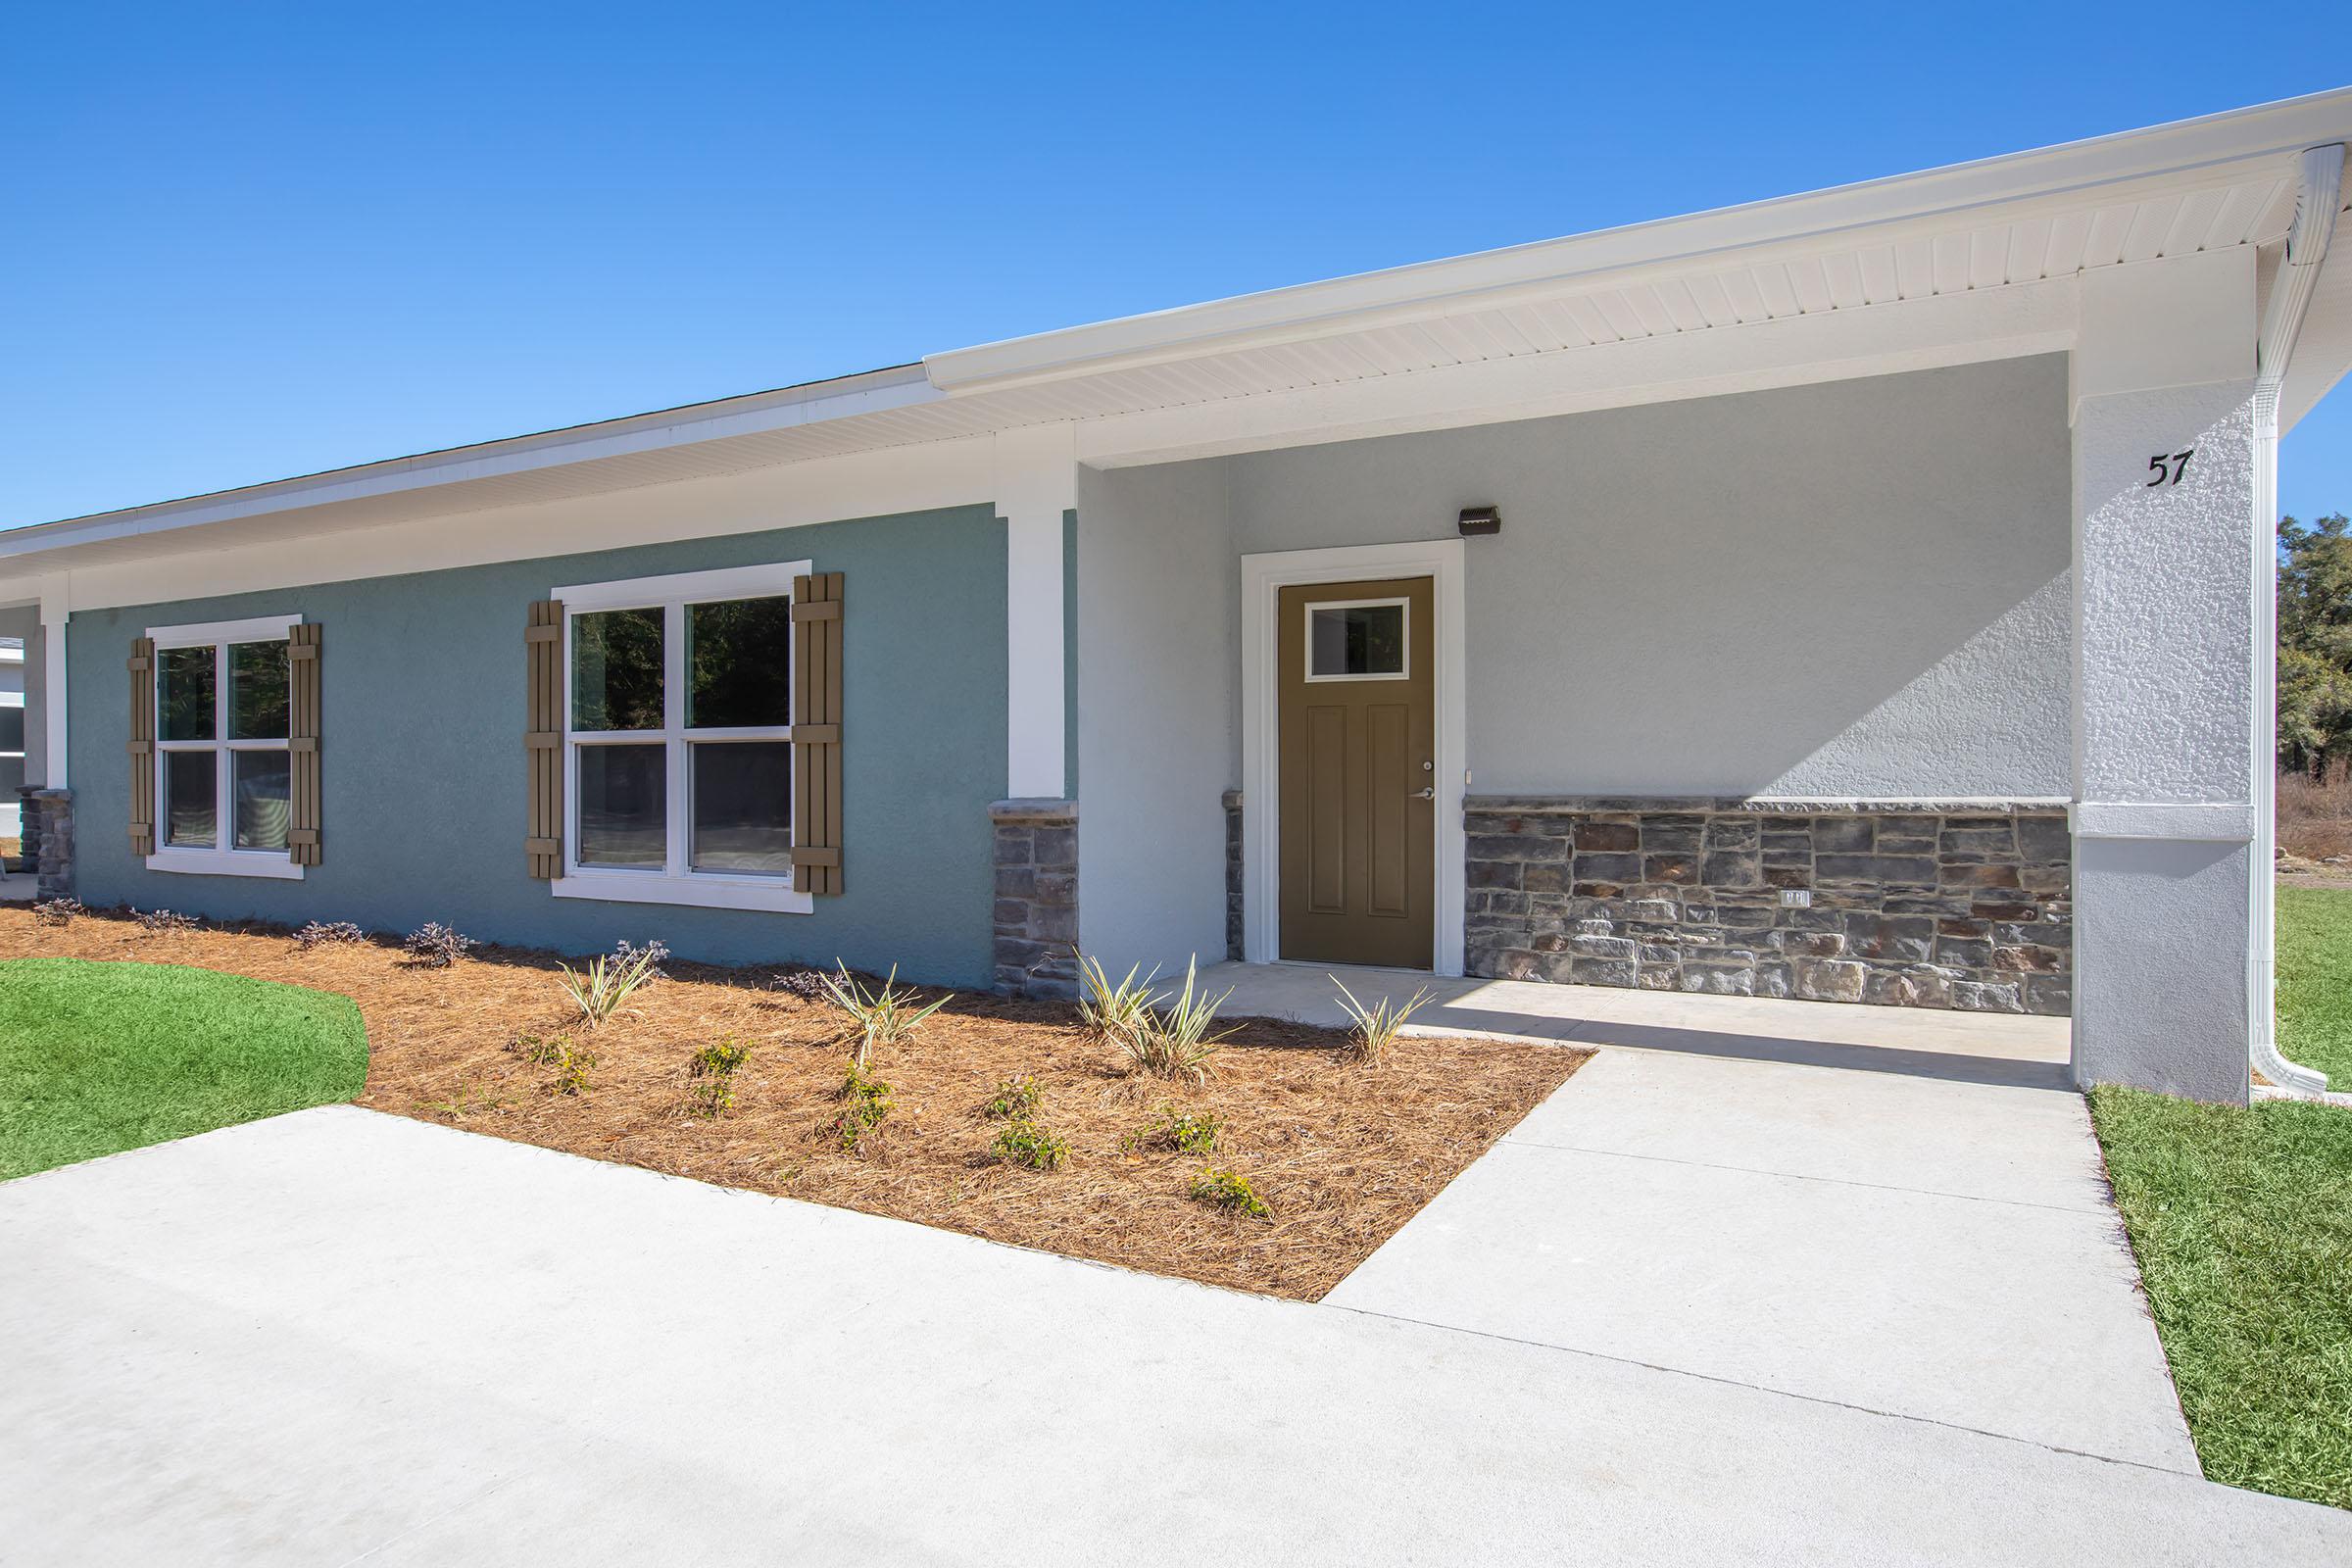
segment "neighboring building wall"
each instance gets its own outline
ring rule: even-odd
[[[1190,957],[1213,963],[1224,952],[1224,790],[1238,781],[1238,569],[1226,520],[1223,464],[1208,462],[1081,474],[1078,510],[1078,738],[1084,829],[1080,906],[1082,944],[1118,975],[1133,964],[1180,971]]]
[[[662,938],[681,956],[728,961],[848,963],[926,981],[984,988],[994,980],[991,806],[1005,779],[1004,528],[984,505],[452,570],[75,613],[69,627],[78,894],[86,903],[160,906],[220,917],[348,920],[391,932],[441,919],[479,939],[589,952],[621,938]],[[799,915],[558,899],[525,872],[524,836],[525,608],[556,585],[804,558],[845,576],[845,892]],[[126,750],[128,644],[147,626],[294,612],[323,623],[324,858],[300,882],[151,872],[128,852]],[[637,493],[650,512],[662,504],[654,492]]]

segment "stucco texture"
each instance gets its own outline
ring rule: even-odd
[[[1223,823],[1216,797],[1241,780],[1240,559],[1244,554],[1447,538],[1463,506],[1499,505],[1503,531],[1466,544],[1469,789],[1482,794],[2066,797],[2071,779],[2071,467],[2065,357],[2050,357],[1081,475],[1079,531],[1081,748],[1086,785],[1081,921],[1088,946],[1125,962],[1174,963],[1223,951]]]
[[[991,980],[992,850],[986,806],[1004,792],[1005,752],[1004,529],[989,505],[701,540],[75,614],[69,629],[79,895],[86,903],[160,906],[216,917],[346,920],[392,932],[440,919],[478,939],[590,953],[624,938],[662,938],[679,955],[723,961],[834,961],[964,986]],[[845,891],[803,915],[558,899],[525,872],[524,628],[527,605],[558,585],[801,559],[845,575]],[[148,626],[296,612],[322,624],[324,861],[299,882],[153,872],[128,851],[126,755],[129,643]]]
[[[1463,506],[1499,505],[1504,530],[1466,549],[1469,761],[1478,793],[2064,796],[2069,774],[2071,494],[2065,359],[2055,356],[1231,459],[1235,550],[1246,553],[1446,536]]]

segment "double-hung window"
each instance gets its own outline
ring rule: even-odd
[[[564,604],[566,826],[557,896],[808,912],[811,899],[793,890],[792,586],[810,566],[804,562],[560,588],[553,595]]]
[[[155,742],[151,763],[156,768],[157,837],[146,864],[158,870],[300,879],[305,868],[288,859],[291,704],[288,634],[299,615],[148,629],[155,648]]]

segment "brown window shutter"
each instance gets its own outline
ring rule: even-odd
[[[843,893],[842,723],[843,573],[835,572],[795,577],[793,610],[794,757],[794,888],[817,896]]]
[[[292,864],[318,866],[322,858],[321,722],[321,626],[307,621],[289,628],[289,750],[288,855]]]
[[[530,605],[526,634],[526,764],[527,770],[526,856],[530,877],[553,881],[562,875],[564,817],[564,604],[551,600]]]
[[[132,854],[143,856],[155,854],[157,765],[155,758],[156,688],[155,646],[151,638],[134,638],[127,665],[129,673],[130,728],[128,751],[130,782],[128,830]]]

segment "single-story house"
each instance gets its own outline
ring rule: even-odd
[[[834,962],[961,987],[1066,989],[1074,945],[1120,970],[1233,958],[2071,1016],[2078,1077],[2242,1101],[2250,1062],[2291,1080],[2269,1047],[2274,505],[2277,439],[2352,366],[2352,259],[2329,259],[2352,112],[2344,91],[1952,168],[961,349],[873,372],[19,529],[0,536],[0,600],[34,638],[29,832],[45,885],[87,902],[399,931],[438,919],[478,938],[583,952],[649,937],[710,960]]]

